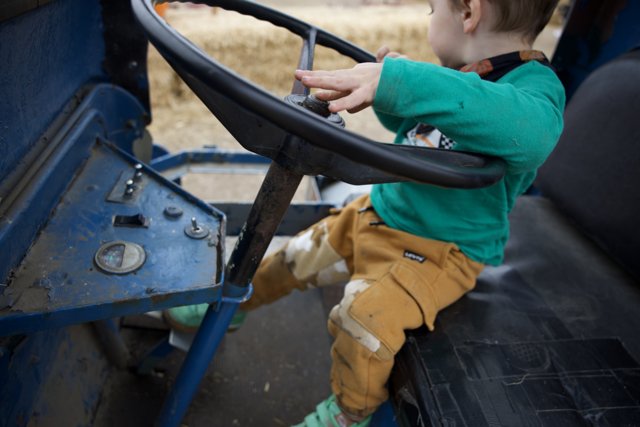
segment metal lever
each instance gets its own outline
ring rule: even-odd
[[[191,220],[191,224],[186,226],[184,230],[185,234],[189,237],[196,239],[203,239],[209,235],[211,231],[207,227],[203,227],[198,224],[196,218],[192,216]]]

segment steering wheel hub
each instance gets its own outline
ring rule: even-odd
[[[296,105],[321,116],[327,119],[329,122],[334,124],[343,128],[345,127],[345,122],[339,114],[329,112],[329,102],[321,100],[313,95],[308,95],[308,96],[296,94],[291,94],[285,97],[285,102]]]

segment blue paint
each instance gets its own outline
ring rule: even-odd
[[[634,0],[620,1],[616,2],[623,5],[616,15],[612,13],[609,17],[603,10],[615,11],[615,6],[602,1],[590,0],[577,0],[574,4],[572,12],[573,18],[569,22],[559,42],[553,61],[559,68],[559,73],[567,90],[568,99],[572,95],[586,77],[597,68],[632,49],[640,46],[640,2]]]
[[[3,362],[8,364],[9,369],[5,371],[0,371],[0,427],[6,426],[19,427],[27,425],[31,415],[32,408],[38,397],[40,386],[44,380],[57,354],[57,350],[65,336],[65,330],[55,330],[31,335],[13,346],[4,350]]]
[[[49,156],[48,167],[40,168],[32,177],[26,188],[20,193],[20,202],[13,205],[0,219],[0,243],[3,249],[0,261],[0,282],[5,283],[10,270],[14,268],[31,245],[33,238],[48,219],[51,211],[58,202],[63,191],[72,180],[79,167],[89,157],[91,148],[97,137],[112,138],[120,145],[125,145],[127,140],[131,142],[140,131],[127,126],[128,119],[134,120],[144,115],[144,110],[137,100],[120,88],[104,84],[95,87],[85,98],[78,108],[67,118],[58,131],[50,140],[50,145],[57,147]],[[29,169],[23,164],[24,169]]]
[[[40,369],[39,376],[40,382],[33,391],[38,396],[31,409],[31,415],[28,425],[89,426],[94,418],[94,413],[103,391],[103,386],[111,370],[94,337],[94,332],[90,325],[80,325],[62,330],[55,330],[29,335],[27,341],[34,337],[48,335],[56,338],[51,347],[32,346],[32,354],[37,354],[41,359],[50,358],[52,362],[45,364],[41,363],[33,368]],[[10,383],[1,385],[11,387]]]
[[[38,140],[74,94],[88,81],[106,81],[106,76],[102,68],[105,46],[102,36],[101,10],[98,0],[56,0],[31,12],[0,24],[0,62],[2,69],[0,76],[0,182],[9,173]]]
[[[173,352],[174,348],[169,341],[169,337],[168,335],[164,338],[143,356],[136,370],[137,374],[142,375],[147,375],[152,373],[155,366]]]
[[[223,215],[211,206],[195,198],[149,169],[143,170],[146,184],[137,198],[128,203],[114,203],[105,200],[123,173],[132,174],[134,160],[104,143],[93,143],[90,157],[32,246],[3,295],[13,300],[13,306],[0,312],[0,336],[137,313],[200,302],[216,302],[221,296],[223,250],[218,244],[224,234]],[[140,244],[146,250],[147,260],[137,272],[123,275],[105,274],[94,265],[94,255],[103,242],[125,240]],[[186,237],[184,229],[192,217],[198,218],[200,224],[209,228],[216,241],[212,246],[208,239],[197,240]],[[149,228],[113,227],[114,215],[135,215],[140,212],[151,220]],[[179,206],[185,213],[177,220],[166,217],[162,212],[167,205]],[[87,129],[93,129],[96,115],[84,124]],[[75,142],[86,144],[81,137]]]
[[[105,47],[100,0],[56,0],[0,24],[0,185],[8,183],[9,174],[21,175],[27,168],[26,154],[51,148],[53,137],[65,120],[55,123],[56,117],[61,117],[79,102],[73,100],[88,84],[108,80],[102,66],[105,54]],[[49,331],[0,339],[2,353],[0,360],[0,426],[22,426],[28,424],[45,382],[51,374],[51,366],[55,363],[61,343],[70,339],[66,331],[55,329]],[[11,216],[11,211],[0,219],[0,283],[4,283],[10,267],[16,264],[31,243],[40,226],[44,223],[66,184],[64,172],[57,180],[42,175],[35,177],[31,187],[40,186],[44,191],[31,194],[31,210],[18,216]],[[89,154],[81,149],[64,159],[59,159],[60,168],[72,174],[77,166]],[[93,398],[92,411],[97,401],[97,395],[87,395],[87,404]],[[7,193],[0,190],[2,197]]]
[[[271,159],[249,152],[241,152],[237,150],[224,150],[213,147],[211,148],[206,148],[179,152],[165,155],[153,159],[151,166],[156,170],[160,172],[173,168],[185,165],[196,165],[205,163],[228,164],[265,165],[270,165]]]
[[[374,414],[371,421],[370,427],[397,427],[396,418],[391,404],[388,400],[382,404]]]
[[[174,383],[164,403],[160,414],[155,425],[165,427],[175,427],[179,426],[216,351],[238,306],[238,301],[234,302],[223,302],[217,310],[214,306],[210,306],[200,326],[189,351],[183,363],[182,368]]]

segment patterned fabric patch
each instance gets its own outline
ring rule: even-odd
[[[455,141],[454,141],[443,134],[441,134],[439,144],[440,148],[451,150],[455,145]]]
[[[547,61],[547,60],[546,56],[542,52],[535,50],[524,50],[526,51],[521,51],[519,52],[521,60],[525,62],[532,61],[534,60],[542,62]]]
[[[460,69],[460,71],[465,72],[474,72],[481,76],[490,74],[494,69],[491,59],[487,59],[471,64],[467,65]]]
[[[405,142],[408,145],[412,145],[433,148],[438,148],[452,150],[455,145],[455,141],[443,134],[437,129],[432,126],[423,124],[419,124],[407,132]]]
[[[381,345],[381,341],[358,323],[349,314],[349,310],[357,294],[358,294],[369,288],[370,284],[364,280],[355,280],[350,282],[346,285],[343,298],[339,304],[333,307],[330,313],[329,318],[342,329],[367,349],[374,353],[380,349]]]
[[[305,232],[291,239],[284,250],[285,254],[285,261],[294,277],[309,288],[328,286],[347,282],[351,276],[346,262],[331,246],[328,240],[328,231],[326,223],[322,222]]]

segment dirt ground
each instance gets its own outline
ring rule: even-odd
[[[300,38],[270,24],[228,11],[180,4],[171,6],[164,16],[172,26],[215,59],[278,97],[288,94],[292,84],[301,44]],[[270,0],[261,2],[347,39],[372,52],[384,44],[415,59],[437,62],[427,42],[426,36],[429,20],[425,1],[391,0],[354,0],[328,1]],[[156,51],[151,49],[149,55],[149,68],[153,121],[149,129],[155,141],[173,152],[210,145],[231,149],[242,149],[234,139],[180,80]],[[184,177],[183,186],[206,201],[241,199],[251,200],[259,187],[262,176],[253,174],[215,176],[191,174]],[[390,142],[393,136],[378,123],[371,109],[355,114],[343,114],[348,129],[378,141]],[[353,62],[328,49],[320,47],[316,52],[315,69],[329,69],[351,67]],[[558,33],[556,25],[546,29],[535,46],[552,56]],[[230,180],[234,185],[224,185]]]

